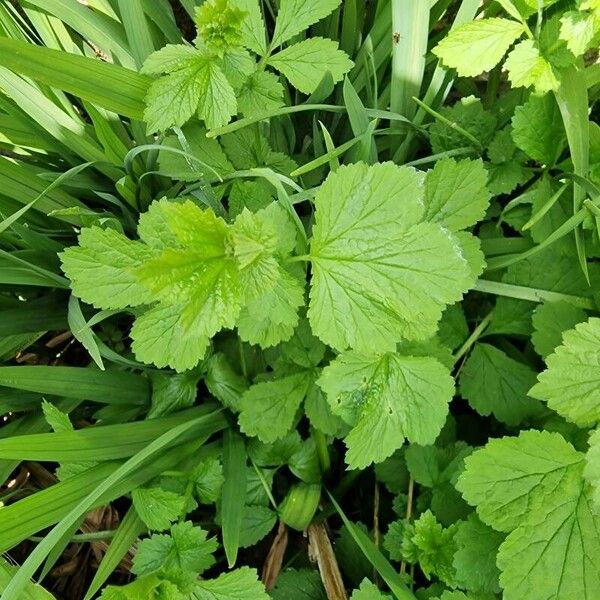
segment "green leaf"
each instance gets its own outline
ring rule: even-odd
[[[365,578],[361,583],[358,589],[354,590],[351,596],[351,600],[391,600],[390,596],[381,592],[376,585]]]
[[[195,181],[208,170],[210,175],[213,176],[212,169],[222,177],[232,172],[234,168],[228,160],[221,146],[217,140],[207,138],[205,129],[195,124],[190,124],[183,127],[181,131],[183,135],[184,148],[180,139],[176,136],[167,136],[161,145],[168,149],[172,148],[182,152],[186,152],[185,156],[176,152],[168,150],[160,150],[158,157],[161,173],[176,180]]]
[[[151,407],[148,413],[148,418],[152,418],[165,415],[175,411],[190,407],[194,404],[197,394],[197,385],[200,378],[199,374],[192,371],[183,374],[179,374],[156,372],[150,374],[152,385],[152,392]]]
[[[457,548],[453,561],[453,565],[456,572],[456,579],[460,586],[472,592],[499,593],[499,570],[496,564],[496,556],[500,545],[504,539],[504,535],[495,531],[480,521],[476,515],[472,514],[468,519],[459,524],[454,538]]]
[[[263,442],[267,443],[272,442],[286,435],[292,427],[297,412],[307,392],[311,377],[306,373],[298,373],[274,380],[255,384],[248,389],[243,395],[240,407],[239,423],[242,431],[248,435],[256,436]]]
[[[578,598],[592,600],[600,583],[600,519],[591,506],[591,490],[581,477],[585,457],[578,452],[557,433],[525,431],[516,438],[505,438],[493,440],[466,460],[466,468],[458,483],[459,488],[469,502],[475,505],[482,520],[496,529],[510,533],[499,549],[497,563],[501,571],[500,582],[506,599],[527,597],[536,600],[551,598]]]
[[[71,286],[76,296],[100,309],[115,309],[144,304],[151,300],[146,288],[137,281],[134,272],[136,268],[140,267],[147,256],[147,250],[142,243],[129,240],[114,230],[93,227],[82,229],[79,238],[79,246],[70,247],[60,254],[63,270],[71,282]]]
[[[432,170],[428,171],[425,180],[425,192],[426,218],[431,221],[440,223],[452,231],[458,231],[473,225],[482,219],[489,204],[490,195],[486,188],[487,174],[482,161],[466,159],[461,161],[456,161],[450,158],[446,158],[437,162]]]
[[[456,124],[479,140],[483,146],[489,144],[494,136],[497,120],[492,112],[484,109],[480,99],[472,95],[462,98],[451,107],[444,107],[440,110],[440,114],[451,122]],[[472,141],[469,140],[452,126],[440,121],[436,121],[430,125],[430,142],[434,153],[440,153],[472,145]]]
[[[532,94],[524,105],[517,107],[512,118],[512,136],[516,145],[531,158],[544,165],[553,165],[563,147],[565,135],[564,128],[558,105],[551,94],[540,96]]]
[[[250,117],[262,114],[269,111],[275,110],[283,105],[283,87],[276,75],[267,71],[255,71],[246,78],[240,90],[237,98],[239,111],[246,117]]]
[[[493,414],[500,421],[510,425],[516,425],[540,412],[540,404],[526,395],[536,380],[536,373],[529,367],[511,358],[500,350],[489,344],[477,343],[461,371],[460,380],[460,393],[479,414],[486,416]]]
[[[584,470],[584,477],[591,485],[593,489],[593,496],[594,502],[597,508],[600,508],[600,430],[593,432],[589,438],[589,448],[586,455],[586,464]]]
[[[498,531],[509,532],[517,528],[530,517],[542,519],[560,505],[579,494],[581,486],[582,455],[578,452],[558,434],[529,430],[523,432],[517,437],[507,437],[491,440],[484,448],[477,451],[465,460],[465,469],[458,480],[457,487],[470,504],[477,507],[477,512],[482,521]]]
[[[191,476],[194,480],[195,493],[202,504],[210,504],[215,502],[219,498],[222,486],[224,482],[223,469],[217,458],[208,458],[201,461],[194,469]]]
[[[276,47],[281,45],[285,42],[306,29],[311,25],[324,18],[336,9],[339,5],[341,0],[281,0],[277,16],[275,28],[272,40],[272,46]]]
[[[239,374],[232,368],[225,355],[221,353],[217,353],[212,355],[205,364],[207,370],[204,381],[210,393],[216,398],[225,406],[235,412],[239,412],[239,405],[243,392],[247,389],[248,385],[246,379]]]
[[[310,94],[315,91],[327,72],[331,75],[334,83],[341,81],[346,73],[352,68],[353,63],[344,51],[338,49],[338,43],[331,40],[318,37],[313,37],[289,46],[268,59],[268,63],[283,74],[295,88],[306,94]]]
[[[546,360],[547,368],[538,377],[538,382],[530,391],[531,396],[547,402],[549,407],[565,418],[581,427],[592,427],[600,421],[600,344],[600,318],[590,318],[587,322],[579,324],[563,334],[563,341]]]
[[[542,94],[551,91],[557,90],[559,86],[559,78],[554,66],[543,56],[532,40],[528,39],[519,43],[515,47],[509,54],[505,63],[504,68],[508,73],[508,77],[513,87],[533,87],[537,93]]]
[[[582,56],[586,51],[595,42],[600,31],[600,15],[578,11],[569,11],[564,13],[561,18],[560,39],[565,40],[567,44],[567,48],[576,56]]]
[[[233,88],[213,57],[203,52],[187,46],[174,46],[170,45],[149,56],[141,72],[155,74],[163,72],[168,74],[151,83],[146,100],[147,106],[144,116],[150,132],[162,131],[174,126],[182,126],[196,112],[209,128],[225,125],[237,110],[237,105]]]
[[[240,548],[248,548],[254,546],[267,535],[273,528],[277,520],[277,514],[268,507],[255,505],[245,505],[240,535]]]
[[[532,317],[533,331],[531,340],[537,352],[544,358],[550,354],[561,344],[563,332],[573,328],[578,324],[586,320],[587,316],[584,311],[564,301],[557,302],[545,302],[539,305],[535,310]]]
[[[170,491],[164,490],[159,487],[151,487],[147,488],[138,488],[133,490],[132,495],[133,504],[138,515],[148,528],[157,531],[163,531],[170,528],[172,522],[180,518],[184,509],[184,497],[176,493]]]
[[[159,367],[169,366],[179,372],[183,372],[196,366],[204,356],[209,343],[209,337],[205,332],[204,328],[206,324],[199,319],[189,322],[184,313],[186,306],[182,305],[167,306],[159,305],[138,317],[135,321],[130,334],[133,340],[132,348],[138,360],[148,363],[153,363]]]
[[[343,418],[353,428],[344,440],[347,447],[346,460],[350,468],[364,468],[373,462],[381,462],[402,446],[405,437],[412,442],[423,444],[433,443],[444,425],[454,390],[453,380],[446,368],[433,358],[420,358],[389,353],[381,355],[366,355],[351,351],[343,354],[324,369],[317,383],[325,392],[332,411]]]
[[[498,64],[513,42],[523,34],[524,28],[521,23],[509,19],[499,18],[486,18],[466,23],[454,29],[433,49],[433,53],[441,59],[446,66],[456,69],[461,76],[468,77],[473,77],[490,70]]]
[[[245,566],[228,573],[224,573],[215,579],[199,581],[191,595],[192,600],[269,600],[269,596],[266,591],[263,585],[259,580],[256,570]]]
[[[246,13],[245,18],[241,26],[241,43],[254,52],[262,57],[267,53],[266,34],[266,30],[260,6],[259,0],[232,0],[232,3],[238,8]]]
[[[304,291],[302,283],[295,277],[287,272],[282,270],[274,287],[266,293],[249,302],[242,308],[237,324],[239,336],[244,341],[267,348],[288,340],[292,335],[299,321],[298,310],[304,303]]]
[[[160,303],[137,318],[132,329],[133,349],[139,359],[163,367],[169,365],[179,372],[191,368],[203,357],[211,337],[223,327],[233,327],[241,306],[241,291],[235,258],[229,255],[229,235],[226,223],[211,212],[202,210],[190,201],[179,203],[162,200],[152,204],[149,211],[140,218],[139,234],[146,243],[155,246],[156,250],[135,272],[138,281],[148,290],[152,299]]]
[[[253,213],[246,209],[239,214],[231,228],[233,252],[238,264],[240,276],[240,284],[243,290],[246,302],[258,299],[272,291],[278,281],[282,276],[282,270],[279,264],[278,258],[288,255],[295,247],[296,231],[284,208],[278,203],[272,203],[265,208]]]
[[[222,489],[221,505],[222,515],[222,532],[223,544],[229,568],[233,567],[237,559],[242,525],[247,495],[247,470],[246,466],[247,456],[244,440],[241,436],[229,429],[225,433],[223,441],[223,455],[224,483]]]
[[[422,339],[432,336],[445,305],[457,301],[468,286],[468,266],[448,233],[437,224],[424,222],[421,177],[412,169],[387,163],[371,166],[359,163],[342,167],[329,175],[315,197],[316,212],[311,251],[313,275],[308,314],[312,328],[322,341],[340,351],[350,347],[363,351],[393,350],[399,338]]]
[[[289,568],[282,571],[277,578],[275,585],[270,592],[273,600],[328,600],[318,571],[311,569],[295,569]]]
[[[42,402],[42,411],[47,422],[55,433],[70,432],[74,430],[72,423],[68,415],[59,409],[53,404],[44,399]]]
[[[190,521],[186,521],[171,526],[170,535],[156,534],[151,537],[140,542],[133,563],[132,572],[137,575],[144,575],[158,572],[170,576],[176,575],[180,572],[189,572],[195,574],[200,574],[214,564],[213,554],[217,548],[217,541],[213,538],[207,539],[207,532],[198,527],[194,527]]]
[[[394,524],[401,527],[392,529],[392,536],[386,534],[386,544],[396,556],[400,556],[411,564],[418,564],[425,575],[429,579],[434,575],[449,586],[456,587],[456,574],[452,562],[456,546],[454,539],[456,531],[456,525],[445,528],[438,522],[431,511],[427,510],[419,516],[417,520],[412,523],[405,520]],[[394,544],[401,543],[399,548]]]

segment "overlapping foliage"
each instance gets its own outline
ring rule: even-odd
[[[0,548],[21,564],[0,563],[1,600],[51,597],[33,578],[60,598],[203,600],[313,599],[596,600],[600,584],[600,323],[598,310],[600,238],[600,129],[595,121],[600,88],[600,3],[590,0],[438,1],[352,0],[159,0],[21,0],[0,5],[0,357],[0,405],[5,416],[0,433]],[[73,563],[81,570],[64,585],[58,575]],[[97,524],[107,505],[114,520]]]

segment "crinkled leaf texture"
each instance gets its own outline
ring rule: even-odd
[[[522,432],[518,437],[507,437],[493,440],[465,460],[466,468],[456,485],[467,501],[476,507],[481,520],[495,529],[509,534],[499,548],[497,563],[501,571],[500,582],[506,600],[546,600],[550,598],[567,599],[595,600],[600,584],[600,517],[592,502],[592,489],[583,478],[584,455],[577,451],[557,433],[530,430]]]
[[[470,271],[457,240],[440,224],[428,222],[423,197],[423,177],[413,169],[386,163],[371,166],[359,163],[342,167],[330,174],[317,193],[315,200],[316,212],[310,254],[313,275],[308,314],[313,331],[323,341],[339,351],[351,348],[366,352],[395,350],[395,344],[403,338],[426,339],[434,334],[443,309],[460,298],[469,287]]]
[[[461,76],[475,76],[492,69],[502,58],[513,42],[523,34],[524,30],[522,23],[508,19],[498,18],[490,18],[476,20],[462,25],[453,30],[432,50],[443,62],[447,66],[456,69]]]
[[[404,439],[424,445],[433,443],[444,425],[454,390],[454,383],[448,369],[434,358],[426,357],[403,356],[395,353],[377,354],[363,354],[353,350],[341,355],[324,369],[318,383],[325,392],[332,411],[353,427],[344,440],[347,447],[346,460],[350,468],[364,468],[373,462],[381,462],[402,446]]]
[[[288,285],[289,277],[281,266],[281,260],[291,252],[295,243],[295,232],[284,209],[275,203],[255,213],[243,210],[231,226],[210,210],[203,210],[190,200],[175,202],[164,199],[154,202],[140,218],[138,231],[141,241],[133,241],[113,231],[98,228],[84,229],[80,236],[80,245],[66,250],[61,256],[64,271],[71,280],[74,292],[84,300],[100,308],[143,307],[132,328],[133,349],[138,359],[162,367],[169,366],[180,372],[192,368],[203,358],[211,337],[223,328],[234,328],[243,306],[252,311],[252,302],[263,301],[277,288]],[[254,329],[253,338],[260,342],[291,336],[295,322],[295,312],[298,306],[298,293],[293,290],[274,301],[278,309],[273,316],[280,328],[273,332],[268,315]]]
[[[237,111],[236,97],[232,86],[215,57],[202,50],[183,45],[168,45],[149,56],[142,69],[142,73],[151,74],[167,73],[151,84],[146,99],[146,108],[144,116],[149,132],[163,131],[173,126],[181,126],[197,112],[198,116],[204,120],[209,128],[225,125]]]
[[[555,349],[554,353],[546,357],[547,369],[538,376],[538,382],[530,391],[531,396],[547,402],[548,406],[565,418],[581,427],[590,427],[600,422],[600,319],[594,317],[583,323],[576,325],[574,329],[564,332],[562,344]]]

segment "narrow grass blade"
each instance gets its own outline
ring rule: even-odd
[[[236,561],[239,547],[239,542],[246,497],[246,451],[243,438],[229,429],[225,433],[223,443],[223,464],[225,480],[223,486],[221,504],[223,544],[229,568],[233,567]]]
[[[587,81],[583,68],[570,67],[562,70],[561,75],[561,84],[555,95],[562,117],[566,132],[575,174],[581,177],[586,177],[589,167],[589,144],[590,140],[589,127]],[[578,225],[574,228],[577,253],[581,268],[589,283],[589,278],[583,233]],[[573,192],[573,209],[575,214],[580,209],[585,196],[584,190],[580,186],[575,186]]]
[[[155,49],[151,33],[142,4],[139,2],[133,2],[130,0],[118,0],[118,5],[122,23],[137,67],[140,68],[146,59]]]
[[[55,600],[55,597],[44,589],[43,587],[32,582],[29,582],[24,588],[21,600]],[[3,591],[10,580],[19,568],[11,565],[4,559],[0,557],[0,592]]]
[[[150,398],[150,384],[147,379],[139,375],[114,370],[102,372],[91,368],[42,366],[7,366],[0,368],[0,386],[65,397],[93,401],[105,404],[142,405],[148,403]]]
[[[99,590],[118,566],[120,562],[130,548],[135,542],[138,537],[146,527],[137,514],[134,508],[131,507],[121,522],[110,545],[98,567],[86,593],[84,600],[90,600]]]
[[[122,26],[116,21],[89,8],[77,0],[27,0],[28,4],[35,6],[52,15],[76,31],[86,40],[90,40],[108,54],[113,54],[124,65],[133,67],[134,64]]]
[[[331,501],[354,540],[360,549],[380,576],[387,584],[397,600],[416,600],[416,598],[403,582],[400,576],[394,568],[387,560],[369,537],[349,520],[331,493],[327,492]]]
[[[215,405],[207,405],[160,418],[121,424],[89,427],[71,432],[47,433],[19,436],[14,436],[0,440],[0,459],[13,459],[52,462],[108,461],[130,457],[140,451],[163,432],[193,420],[195,424],[191,436],[209,435],[226,427],[226,421],[221,412],[214,412]],[[181,436],[180,442],[188,441],[187,437]]]
[[[92,330],[88,325],[83,314],[78,300],[75,296],[71,295],[69,299],[68,308],[68,325],[73,335],[84,347],[88,352],[98,367],[103,371],[105,370],[101,355]]]
[[[70,54],[6,38],[0,38],[0,64],[13,71],[31,78],[40,83],[66,91],[119,114],[141,120],[145,106],[144,99],[151,81],[148,77],[131,70],[95,59]]]
[[[194,419],[167,431],[115,470],[88,494],[67,514],[53,528],[30,554],[7,586],[0,600],[20,600],[22,591],[51,550],[60,540],[65,532],[84,514],[99,503],[103,497],[124,483],[131,489],[132,476],[136,471],[175,441],[198,425],[198,419]]]
[[[30,202],[1,222],[0,223],[0,233],[5,231],[39,201],[54,189],[58,188],[62,184],[94,164],[93,162],[89,162],[76,166],[63,173],[43,190],[39,195]]]

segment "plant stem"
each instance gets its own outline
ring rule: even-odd
[[[412,517],[412,510],[414,495],[414,488],[415,482],[412,475],[409,480],[408,490],[407,495],[407,505],[405,517],[406,521],[410,521]],[[400,567],[400,573],[404,574],[406,570],[406,562],[403,560]]]
[[[469,350],[472,346],[479,338],[490,323],[493,316],[493,311],[492,311],[486,315],[486,316],[476,327],[468,338],[455,354],[454,357],[454,364],[456,364]]]

